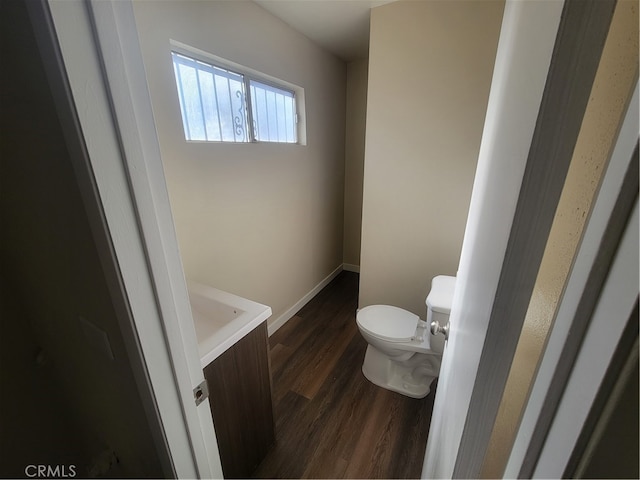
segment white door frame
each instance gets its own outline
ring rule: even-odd
[[[128,354],[139,362],[132,365],[159,451],[168,458],[164,473],[181,478],[219,478],[223,476],[208,399],[196,407],[192,391],[204,378],[199,359],[194,327],[164,177],[132,6],[129,1],[43,0],[30,6],[30,16],[40,27],[39,44],[51,84],[57,83],[54,93],[59,111],[63,127],[68,144],[78,145],[71,156],[88,213],[105,272],[112,272],[112,299],[124,305],[120,325],[128,342]]]

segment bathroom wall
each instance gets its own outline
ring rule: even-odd
[[[366,59],[349,62],[347,66],[346,106],[345,170],[344,209],[344,236],[343,257],[346,268],[360,267],[360,255],[362,212],[363,175],[364,166],[368,73],[368,63]]]
[[[397,305],[425,317],[424,302],[432,277],[439,274],[456,275],[476,166],[504,5],[502,1],[436,1],[422,2],[400,1],[372,9],[367,104],[359,308],[376,302]]]
[[[108,461],[103,472],[106,477],[159,478],[163,474],[102,269],[52,98],[32,32],[24,2],[2,2],[0,15],[2,40],[2,107],[0,111],[1,147],[0,258],[0,365],[2,384],[0,391],[0,477],[24,478],[26,465],[65,466],[64,474],[71,477],[70,465],[75,466],[75,476],[87,479],[102,453],[114,453],[120,461],[110,471]],[[113,359],[87,340],[80,316],[107,334]]]
[[[271,306],[273,313],[271,324],[343,263],[345,102],[346,65],[254,3],[247,1],[181,1],[134,1],[134,9],[178,241],[187,278],[211,285]],[[170,54],[170,39],[180,42],[304,88],[306,104],[307,145],[273,144],[228,144],[185,141]]]
[[[622,0],[618,2],[594,82],[580,132],[540,268],[490,442],[490,447],[484,462],[482,474],[483,478],[501,478],[509,455],[524,406],[558,306],[595,197],[616,140],[619,126],[638,78],[638,1]]]

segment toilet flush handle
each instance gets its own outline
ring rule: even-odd
[[[445,340],[448,340],[449,330],[449,323],[448,321],[446,325],[442,326],[436,321],[432,321],[430,325],[430,330],[433,335],[438,335],[436,334],[441,333],[445,336]]]

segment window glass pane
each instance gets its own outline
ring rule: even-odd
[[[173,52],[172,53],[177,89],[186,140],[222,141],[227,142],[247,142],[253,139],[264,142],[297,143],[296,110],[294,92],[254,80],[249,81],[249,92],[245,92],[244,75]],[[247,94],[251,95],[253,124],[249,126],[247,122]]]
[[[276,100],[276,96],[275,92],[267,91],[267,103],[269,123],[269,134],[268,141],[277,141],[278,137],[278,128],[277,115]]]
[[[261,89],[257,89],[252,84],[251,88],[252,98],[251,97],[252,105],[252,111],[254,126],[254,134],[256,139],[263,138],[268,138],[268,120],[266,104],[266,92]]]
[[[256,81],[251,79],[250,83],[252,95],[255,136],[257,141],[294,143],[297,141],[295,119],[294,93],[289,91]]]
[[[217,76],[215,78],[216,89],[218,93],[218,105],[219,113],[222,129],[222,141],[234,141],[233,124],[232,112],[230,94],[227,77]]]
[[[218,110],[214,84],[214,77],[212,73],[201,71],[199,76],[200,78],[200,88],[204,112],[207,140],[212,141],[222,141],[220,122],[218,115]]]
[[[232,94],[231,99],[233,122],[234,135],[237,141],[247,141],[246,128],[246,123],[245,118],[246,118],[244,106],[245,102],[243,91],[244,91],[244,84],[240,81],[234,79],[230,79],[229,83]]]
[[[286,142],[287,140],[286,124],[285,117],[284,96],[280,95],[276,95],[275,99],[276,101],[276,116],[278,127],[278,137],[277,141],[282,142]]]
[[[287,136],[286,141],[289,142],[296,142],[296,136],[295,113],[293,97],[284,97],[285,111],[285,120]]]
[[[203,115],[200,102],[200,98],[195,68],[192,68],[185,65],[179,65],[179,71],[182,85],[183,97],[185,105],[185,114],[189,132],[189,140],[206,140],[204,128]]]
[[[186,140],[201,140],[235,142],[247,142],[245,99],[243,76],[239,74],[172,52],[177,86]]]
[[[189,139],[190,137],[187,121],[186,122],[185,106],[184,104],[180,78],[179,73],[179,65],[174,62],[174,73],[177,80],[178,90],[178,95],[181,113],[183,121],[183,126],[185,134],[185,138]]]

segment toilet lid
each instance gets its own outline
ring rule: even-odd
[[[386,305],[373,305],[362,308],[357,314],[356,320],[359,325],[372,335],[385,340],[396,342],[410,341],[415,333],[419,317],[411,312],[397,307]]]

